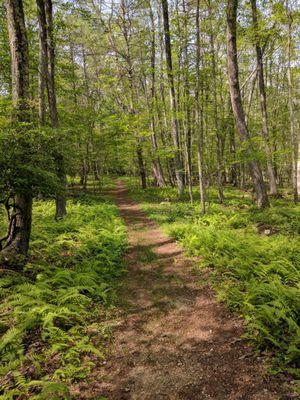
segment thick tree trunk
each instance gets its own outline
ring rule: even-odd
[[[270,146],[270,142],[268,125],[267,110],[267,100],[265,86],[264,74],[263,55],[263,51],[260,45],[259,30],[257,12],[256,0],[251,0],[252,14],[254,32],[257,66],[258,83],[259,87],[261,108],[262,120],[262,132],[265,146],[267,162],[267,167],[269,180],[270,194],[273,195],[277,195],[278,191],[277,190],[276,177],[272,159],[272,154]]]
[[[175,90],[173,72],[171,45],[170,35],[169,18],[168,4],[167,0],[161,0],[163,15],[164,30],[165,48],[165,52],[167,69],[167,73],[169,82],[170,100],[171,122],[172,125],[171,130],[174,148],[175,150],[175,166],[176,178],[179,197],[183,194],[184,190],[184,183],[183,168],[180,150],[180,140],[179,123],[177,115],[177,106],[175,94]]]
[[[255,153],[248,130],[246,125],[244,112],[243,108],[239,83],[239,77],[237,55],[236,30],[236,24],[238,0],[228,0],[227,7],[227,45],[228,67],[229,89],[230,91],[232,107],[235,118],[237,129],[240,139],[243,143],[245,155],[247,157],[249,170],[253,182],[256,201],[259,208],[263,208],[269,206],[268,198],[259,161],[255,159]]]
[[[13,111],[13,117],[17,123],[21,124],[29,121],[29,62],[28,45],[22,0],[7,0],[6,4],[9,36],[11,59],[12,87]],[[12,207],[8,207],[9,226],[6,237],[0,242],[2,247],[2,241],[6,241],[2,254],[3,256],[2,263],[18,269],[26,259],[28,252],[31,228],[32,212],[32,196],[29,191],[17,193],[14,197]]]
[[[14,196],[13,200],[13,204],[10,204],[7,210],[9,213],[9,224],[6,236],[1,241],[1,250],[3,250],[1,256],[1,263],[11,268],[20,269],[25,262],[28,254],[32,220],[32,198],[31,194],[26,194],[22,193]],[[5,245],[3,248],[2,243],[5,239]]]
[[[59,124],[56,99],[55,80],[55,53],[53,33],[53,17],[52,0],[44,0],[46,22],[47,44],[48,71],[47,78],[48,99],[49,105],[51,124],[54,129],[59,129]],[[66,206],[66,198],[65,194],[66,184],[65,164],[63,154],[59,152],[55,155],[56,169],[57,175],[61,184],[61,190],[56,197],[56,212],[55,219],[61,219],[65,217],[67,213]]]
[[[18,121],[23,122],[29,120],[29,60],[27,35],[24,17],[23,4],[22,0],[7,0],[6,5],[9,37],[11,58],[12,95],[14,109],[14,118]]]

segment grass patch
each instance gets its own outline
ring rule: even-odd
[[[72,399],[69,389],[72,383],[85,379],[96,364],[105,357],[105,347],[110,336],[110,327],[106,324],[107,316],[115,303],[114,282],[125,270],[121,260],[126,244],[125,229],[115,206],[106,200],[97,196],[77,194],[76,199],[68,201],[68,217],[61,221],[54,221],[54,201],[35,202],[33,212],[33,228],[30,255],[30,261],[27,265],[24,274],[18,273],[2,274],[0,278],[1,294],[1,310],[0,331],[2,335],[0,345],[1,366],[0,371],[0,399]]]
[[[168,234],[176,238],[191,255],[200,257],[199,268],[208,267],[212,271],[211,276],[218,297],[232,309],[243,315],[246,322],[246,335],[260,350],[265,351],[274,356],[273,372],[287,371],[299,378],[300,342],[300,245],[299,239],[300,227],[300,207],[287,200],[272,200],[272,205],[268,210],[258,211],[252,204],[251,198],[247,193],[229,188],[225,190],[225,205],[217,205],[217,193],[213,190],[209,191],[211,203],[206,215],[201,215],[199,204],[190,205],[187,197],[179,201],[176,196],[176,190],[169,188],[162,189],[150,188],[144,191],[129,184],[131,195],[140,202],[149,216],[162,225]],[[198,199],[198,191],[193,194]]]

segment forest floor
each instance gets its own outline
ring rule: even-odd
[[[124,399],[141,400],[177,399],[226,400],[262,400],[291,399],[284,392],[284,386],[281,378],[268,375],[266,371],[265,359],[257,355],[254,351],[241,337],[243,330],[243,322],[227,310],[225,306],[217,301],[213,291],[208,283],[200,284],[195,267],[196,260],[185,256],[177,243],[164,234],[157,224],[149,219],[138,204],[131,199],[124,184],[118,180],[117,186],[111,193],[126,223],[129,243],[127,254],[128,272],[118,288],[121,313],[118,327],[115,332],[109,355],[100,368],[94,371],[94,382],[80,388],[82,398],[94,398],[99,393],[101,399],[120,400]]]

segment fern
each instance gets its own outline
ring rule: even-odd
[[[176,238],[191,255],[200,257],[199,268],[208,267],[212,270],[211,276],[219,299],[226,302],[230,307],[243,315],[247,323],[247,336],[260,349],[271,349],[276,355],[277,370],[290,370],[295,374],[300,365],[299,361],[300,341],[299,337],[300,313],[300,248],[298,235],[300,231],[299,207],[278,200],[274,206],[267,210],[259,211],[251,207],[251,201],[245,198],[241,201],[241,191],[227,190],[225,207],[212,202],[206,215],[201,216],[199,205],[192,206],[186,202],[171,201],[167,204],[159,204],[163,201],[161,189],[153,188],[143,191],[131,187],[132,195],[143,204],[144,210],[157,222],[162,223],[168,234]],[[264,225],[276,234],[269,236],[258,233],[257,224]],[[163,195],[175,200],[176,192],[172,189],[166,188]],[[217,192],[211,188],[211,196],[217,200]],[[247,202],[249,207],[244,207]]]
[[[62,221],[57,222],[53,220],[54,208],[53,202],[35,202],[34,207],[34,215],[39,215],[33,226],[31,251],[32,259],[26,268],[29,278],[16,276],[1,276],[0,283],[2,301],[0,306],[1,320],[0,331],[2,335],[0,343],[0,355],[2,362],[0,369],[0,376],[6,383],[0,398],[7,400],[23,395],[29,396],[33,399],[71,399],[67,389],[69,383],[87,376],[96,361],[104,358],[104,347],[108,337],[108,331],[95,323],[103,311],[104,307],[111,304],[114,297],[113,290],[113,279],[124,271],[121,258],[125,248],[125,231],[114,206],[109,203],[85,196],[85,203],[75,202],[69,204],[69,217]],[[34,367],[33,377],[26,376],[22,373],[29,365]]]

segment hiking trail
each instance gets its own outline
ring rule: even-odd
[[[96,385],[92,385],[94,394],[98,393],[110,400],[181,400],[271,400],[282,399],[282,386],[279,378],[268,376],[261,359],[241,338],[243,331],[242,321],[227,310],[223,304],[217,302],[209,284],[200,284],[194,269],[196,261],[185,256],[182,250],[174,240],[166,236],[158,225],[147,217],[139,205],[130,198],[124,184],[118,181],[117,186],[111,193],[127,226],[129,248],[126,257],[128,265],[128,273],[122,281],[119,291],[122,312],[120,324],[115,332],[108,359],[94,374]]]

